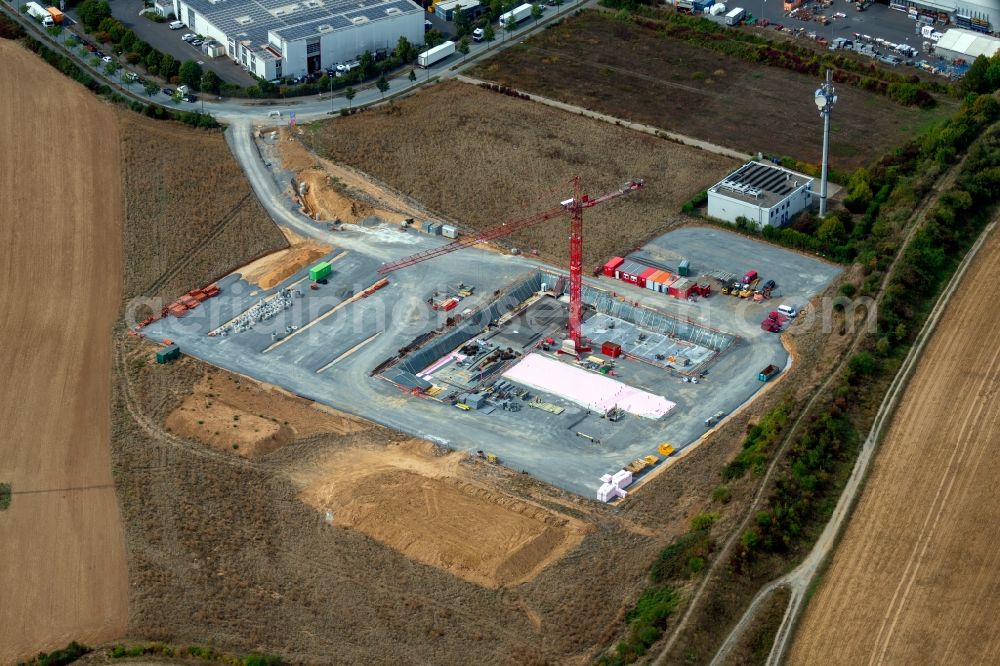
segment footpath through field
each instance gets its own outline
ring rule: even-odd
[[[0,218],[0,258],[4,279],[0,296],[0,419],[4,434],[0,450],[0,482],[11,483],[13,494],[10,508],[0,512],[0,663],[9,664],[75,640],[90,643],[123,635],[127,624],[128,590],[124,538],[111,472],[110,445],[111,334],[121,299],[122,195],[116,111],[15,42],[0,40],[0,90],[0,121],[8,130],[0,135],[0,199],[5,203]]]

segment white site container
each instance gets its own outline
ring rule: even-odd
[[[609,483],[605,483],[597,490],[597,500],[605,503],[617,497],[616,486]]]
[[[629,486],[632,482],[632,473],[624,469],[615,473],[612,477],[612,483],[616,486],[623,489]]]

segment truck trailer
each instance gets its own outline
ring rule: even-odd
[[[745,9],[737,7],[728,12],[725,17],[725,23],[729,26],[737,26],[744,18],[746,13]]]
[[[506,26],[509,20],[512,18],[515,24],[520,22],[530,17],[531,16],[532,4],[524,3],[505,13],[500,15],[499,22],[501,26]]]
[[[61,25],[63,22],[63,14],[58,8],[54,7],[48,7],[47,10],[53,20],[54,24]]]
[[[778,374],[780,369],[777,365],[771,364],[762,370],[758,375],[758,380],[762,382],[767,382]]]
[[[456,52],[456,44],[452,41],[447,41],[439,45],[428,50],[418,54],[417,63],[421,68],[426,68],[448,57]]]
[[[47,10],[40,5],[34,2],[30,2],[26,4],[27,9],[27,13],[46,26],[52,26],[54,23],[52,16]]]

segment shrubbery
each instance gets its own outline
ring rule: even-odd
[[[62,666],[73,662],[92,651],[92,649],[73,640],[66,648],[49,653],[40,652],[37,657],[25,662],[21,662],[20,666]]]
[[[759,474],[766,467],[772,447],[778,440],[786,424],[791,408],[790,402],[783,402],[766,414],[759,423],[751,427],[743,442],[741,452],[722,471],[722,477],[725,482],[741,477],[750,469]]]

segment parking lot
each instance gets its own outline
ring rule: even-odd
[[[139,38],[161,52],[170,54],[180,62],[191,60],[198,62],[203,68],[212,70],[224,81],[244,86],[256,84],[252,76],[226,56],[210,58],[198,48],[182,41],[181,36],[191,31],[186,28],[178,30],[170,30],[167,23],[156,23],[138,14],[141,4],[120,2],[110,3],[113,16],[123,23],[126,27],[134,31]]]

